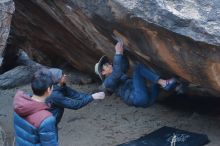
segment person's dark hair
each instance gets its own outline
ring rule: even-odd
[[[49,86],[51,88],[53,84],[53,80],[52,73],[48,70],[50,69],[43,68],[34,73],[33,78],[32,76],[31,86],[32,90],[35,95],[40,96],[44,95],[44,94],[47,90]]]

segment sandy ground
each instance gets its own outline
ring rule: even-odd
[[[67,109],[59,126],[59,140],[61,146],[112,146],[126,142],[137,138],[143,135],[151,132],[163,126],[170,126],[189,131],[207,134],[211,142],[207,146],[220,146],[220,99],[216,99],[208,98],[209,99],[194,97],[193,98],[187,97],[174,97],[163,102],[157,103],[146,109],[126,106],[117,96],[111,96],[102,101],[95,101],[83,108],[76,111]],[[12,146],[13,136],[12,106],[12,100],[17,88],[7,90],[0,90],[0,126],[5,130],[7,141],[5,145]],[[90,92],[97,87],[97,84],[91,84],[89,85],[70,85],[74,88],[80,91]],[[31,92],[29,85],[20,87],[20,89]]]

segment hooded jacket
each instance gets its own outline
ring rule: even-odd
[[[52,94],[46,99],[46,103],[52,106],[50,108],[49,110],[53,115],[56,118],[57,124],[59,123],[61,119],[65,108],[76,110],[77,110],[83,107],[92,101],[93,101],[93,99],[91,95],[86,93],[82,93],[75,90],[65,85],[64,86],[54,85]]]
[[[14,125],[16,137],[16,146],[46,146],[51,145],[56,146],[58,145],[57,138],[57,134],[55,124],[55,119],[49,111],[48,112],[49,107],[44,103],[39,102],[32,100],[30,96],[26,94],[22,91],[17,91],[17,92],[14,98],[14,104],[13,102],[14,110]]]
[[[71,88],[66,85],[60,86],[59,83],[62,76],[62,70],[61,70],[57,68],[54,68],[50,69],[51,72],[52,73],[55,84],[53,87],[53,90],[51,95],[46,99],[46,103],[52,106],[50,108],[49,110],[53,115],[56,119],[56,123],[57,125],[60,121],[62,117],[64,110],[64,108],[72,109],[76,110],[81,108],[91,102],[93,99],[91,95],[86,93],[82,93],[75,90]]]
[[[53,76],[53,78],[54,84],[58,84],[60,81],[62,77],[63,73],[64,72],[60,69],[56,68],[53,68],[49,69]]]

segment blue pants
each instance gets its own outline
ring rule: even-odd
[[[155,100],[158,94],[158,90],[157,83],[160,77],[156,74],[150,70],[145,66],[141,64],[138,64],[135,68],[133,75],[133,89],[131,95],[132,99],[131,100],[133,101],[133,105],[137,107],[147,107],[154,103]],[[150,92],[148,88],[147,90],[146,84],[146,80],[152,81],[151,82],[151,83]]]

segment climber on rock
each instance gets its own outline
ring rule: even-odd
[[[137,107],[147,107],[153,104],[158,94],[158,85],[160,85],[164,90],[168,91],[174,89],[176,84],[176,78],[171,78],[166,80],[161,78],[161,77],[142,64],[137,64],[134,69],[133,76],[133,78],[129,78],[126,74],[128,70],[129,66],[129,63],[127,58],[126,55],[123,55],[124,51],[123,42],[119,40],[115,46],[115,54],[113,59],[113,63],[112,65],[106,56],[102,56],[100,60],[95,65],[95,73],[100,77],[103,82],[100,88],[100,90],[104,91],[107,93],[116,93],[117,96],[121,97],[121,98],[126,104]],[[147,89],[145,81],[147,80],[151,81],[151,89]]]

